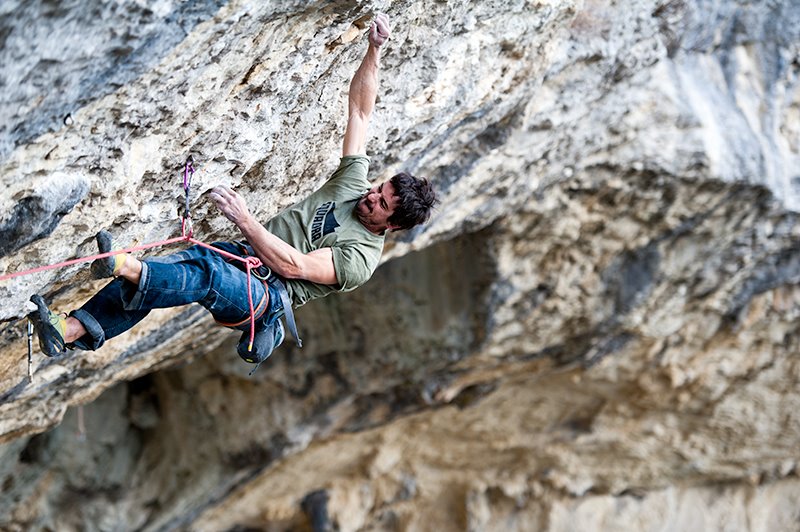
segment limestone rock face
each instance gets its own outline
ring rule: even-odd
[[[233,186],[264,221],[318,187],[339,162],[349,82],[366,48],[365,30],[377,10],[389,13],[394,31],[382,58],[380,95],[370,127],[371,180],[380,181],[401,170],[431,177],[443,200],[429,224],[388,238],[382,265],[362,289],[308,304],[296,312],[305,347],[284,344],[253,376],[234,352],[238,334],[217,326],[199,306],[156,311],[135,329],[98,350],[49,359],[35,351],[29,383],[24,320],[31,293],[42,293],[57,311],[77,308],[102,286],[82,263],[0,282],[0,528],[11,530],[690,530],[795,530],[800,519],[800,364],[800,83],[800,5],[795,2],[714,2],[694,0],[442,2],[145,1],[8,1],[0,5],[0,229],[0,275],[93,254],[95,232],[106,227],[126,246],[179,236],[183,165],[190,154],[197,165],[190,196],[195,236],[208,242],[238,238],[237,231],[202,194],[219,183]]]

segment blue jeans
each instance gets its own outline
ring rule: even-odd
[[[142,261],[143,267],[138,285],[121,278],[114,279],[79,309],[69,314],[84,325],[87,333],[73,343],[74,347],[85,350],[97,350],[107,340],[127,331],[148,315],[151,309],[174,307],[196,302],[205,307],[220,324],[244,331],[250,328],[250,312],[247,294],[247,274],[238,267],[239,261],[229,262],[220,254],[201,246],[194,246],[174,254]],[[256,331],[272,326],[282,313],[283,308],[279,294],[256,277],[251,275],[253,304],[256,311]],[[216,241],[213,246],[240,256],[242,252],[236,244]]]

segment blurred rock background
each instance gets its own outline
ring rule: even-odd
[[[24,320],[30,294],[40,292],[60,311],[77,307],[101,286],[82,264],[0,283],[0,528],[7,530],[551,530],[797,530],[800,526],[800,363],[800,227],[800,5],[793,1],[631,0],[627,2],[519,0],[481,2],[424,0],[360,2],[113,0],[7,0],[0,4],[0,271],[7,273],[94,253],[93,234],[106,227],[131,246],[179,235],[182,165],[190,153],[198,163],[192,194],[196,236],[208,242],[239,236],[202,194],[220,182],[235,187],[264,220],[317,188],[337,165],[346,118],[346,87],[366,48],[365,30],[376,11],[388,12],[394,31],[383,58],[380,95],[370,133],[371,179],[379,181],[402,169],[432,178],[444,199],[429,225],[389,239],[383,264],[370,282],[356,292],[311,303],[297,312],[305,347],[284,344],[252,378],[234,351],[237,333],[218,328],[198,306],[153,313],[137,329],[97,350],[48,360],[36,352],[33,381],[27,382]]]

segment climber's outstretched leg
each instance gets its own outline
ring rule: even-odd
[[[220,254],[201,246],[194,246],[172,255],[140,261],[128,255],[120,268],[116,263],[110,271],[119,276],[107,285],[78,310],[72,311],[66,321],[49,311],[42,300],[33,322],[44,352],[50,356],[64,352],[64,346],[88,350],[99,349],[106,340],[124,333],[144,318],[152,309],[174,307],[197,302],[210,311],[217,321],[228,326],[245,326],[249,323],[250,311],[247,295],[247,274],[228,262]],[[252,276],[250,283],[256,316],[260,317],[269,307],[270,299],[262,282]],[[237,245],[216,242],[215,246],[232,253],[238,253]],[[49,326],[51,315],[62,321],[62,326]]]
[[[219,253],[202,246],[194,246],[174,254],[141,261],[128,254],[120,254],[94,261],[91,268],[94,277],[116,277],[81,307],[64,318],[49,310],[43,298],[37,294],[31,299],[38,307],[29,317],[35,328],[43,352],[48,356],[58,355],[73,347],[84,350],[97,350],[109,339],[124,333],[145,318],[152,309],[175,307],[197,302],[210,311],[218,323],[242,330],[249,323],[250,311],[248,300],[247,275],[235,265],[228,262]],[[270,297],[262,282],[252,276],[250,284],[256,318],[269,316],[277,301],[270,305]],[[97,235],[99,251],[103,253],[120,249],[105,230]],[[273,346],[271,334],[268,343],[258,334],[254,345],[266,356]],[[242,254],[239,246],[229,243],[215,243],[214,246],[234,254]],[[258,319],[257,333],[270,323]]]
[[[37,310],[28,315],[37,335],[42,352],[50,357],[65,353],[68,347],[77,347],[81,349],[95,349],[102,345],[105,336],[103,327],[98,321],[78,310],[68,317],[61,316],[50,310],[42,297],[37,294],[31,297],[31,301],[37,306]],[[120,277],[119,282],[110,284],[94,297],[93,309],[108,311],[110,315],[115,315],[120,306],[120,287],[123,279],[137,284],[142,269],[141,262],[128,254],[120,254],[95,260],[90,267],[94,278]],[[119,330],[116,334],[128,329],[143,319],[149,311],[124,312],[124,316],[116,316],[113,321],[116,327],[111,330]],[[119,249],[109,232],[102,230],[96,237],[100,254]]]

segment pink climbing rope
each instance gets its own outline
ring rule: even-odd
[[[160,246],[167,245],[187,240],[186,236],[181,236],[162,241],[104,253],[78,258],[57,263],[38,267],[27,270],[7,274],[0,276],[0,281],[8,280],[13,278],[68,266],[92,260],[106,258],[117,254],[141,251]]]
[[[252,351],[255,333],[255,312],[253,303],[251,282],[252,276],[251,270],[259,268],[263,264],[258,258],[253,256],[241,257],[197,240],[193,236],[189,207],[189,192],[192,178],[195,171],[191,155],[185,163],[184,170],[183,186],[185,193],[185,208],[181,223],[181,236],[156,242],[78,258],[8,274],[0,275],[0,282],[14,278],[29,275],[93,260],[107,258],[118,254],[138,252],[157,247],[169,245],[185,241],[211,250],[227,258],[243,262],[246,268],[248,295],[248,301],[250,313],[250,335],[248,351]]]
[[[252,290],[251,281],[252,275],[251,270],[259,268],[262,264],[261,260],[253,256],[241,257],[197,240],[189,236],[185,236],[185,240],[192,243],[206,248],[212,250],[225,257],[243,262],[246,268],[248,296],[248,300],[250,315],[250,336],[249,340],[248,351],[252,351],[255,332],[255,313],[252,295]]]

